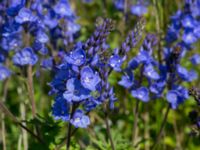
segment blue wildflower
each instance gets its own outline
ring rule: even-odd
[[[190,59],[190,60],[194,66],[195,65],[200,64],[200,55],[198,54],[194,54]]]
[[[121,71],[121,66],[123,62],[123,57],[122,59],[119,55],[115,54],[116,55],[112,55],[109,60],[109,65],[116,71]]]
[[[2,65],[0,63],[0,81],[4,80],[10,76],[11,75],[11,71]]]
[[[82,110],[78,109],[77,109],[73,115],[72,119],[70,119],[70,123],[73,124],[76,128],[80,128],[78,127],[83,128],[88,128],[86,127],[90,124],[90,120],[88,116],[84,115],[84,112]]]
[[[149,90],[145,87],[141,87],[135,90],[132,90],[131,93],[133,97],[138,99],[144,102],[148,102],[149,100]]]
[[[44,59],[42,60],[41,64],[40,64],[42,68],[49,70],[51,70],[53,67],[53,59],[51,56],[50,58]]]
[[[180,78],[186,81],[192,81],[196,79],[197,77],[197,76],[196,72],[191,70],[192,71],[189,71],[185,68],[179,65],[177,65],[177,72]]]
[[[177,108],[179,104],[183,103],[185,99],[186,100],[188,97],[188,93],[187,89],[184,88],[180,86],[176,87],[175,89],[169,90],[166,96],[167,101],[170,103],[172,108],[175,109]]]
[[[69,102],[73,102],[71,101],[78,102],[84,100],[91,97],[90,92],[91,91],[83,87],[79,80],[75,78],[72,78],[68,80],[66,84],[66,88],[67,90],[63,93],[63,97]]]
[[[118,84],[126,88],[130,88],[133,84],[134,76],[133,78],[133,73],[131,71],[127,71],[126,70],[125,75],[122,76],[120,82],[119,80]]]
[[[20,24],[21,24],[29,22],[33,22],[37,20],[37,17],[32,14],[31,10],[30,10],[27,8],[22,8],[19,12],[17,16],[15,17],[15,21]]]
[[[13,56],[13,60],[12,58],[14,64],[17,65],[21,66],[28,65],[32,65],[37,64],[35,63],[39,60],[38,59],[37,55],[33,52],[32,48],[28,47],[25,48],[18,52]]]
[[[149,78],[154,80],[158,80],[160,78],[159,75],[155,70],[152,64],[147,64],[149,65],[145,65],[144,68],[144,75]]]
[[[70,117],[69,110],[70,110],[70,106],[68,102],[60,96],[57,96],[55,99],[55,101],[53,105],[52,112],[53,115],[56,120],[60,119],[64,121],[69,121]]]
[[[145,6],[141,4],[135,4],[137,5],[133,5],[131,8],[131,12],[133,15],[142,16],[146,13],[147,13],[147,9],[146,6]]]
[[[124,0],[114,0],[114,4],[115,6],[118,10],[123,11],[124,9]]]
[[[73,15],[73,13],[70,7],[68,0],[60,0],[54,7],[54,12],[55,10],[56,14],[60,15],[62,17],[72,17]]]
[[[101,81],[101,78],[100,78],[98,73],[93,71],[90,67],[86,66],[82,68],[81,73],[81,83],[83,86],[84,87],[92,91],[95,91],[96,89],[97,84]]]
[[[76,48],[76,49],[72,51],[67,55],[66,55],[65,59],[69,64],[73,64],[74,65],[79,66],[83,65],[86,61],[86,56],[85,51],[81,48]]]
[[[41,43],[47,43],[49,39],[49,38],[45,32],[39,30],[37,33],[36,40],[37,38],[37,42],[38,41]]]

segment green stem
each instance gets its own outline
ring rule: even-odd
[[[6,132],[5,119],[5,115],[2,113],[1,117],[2,121],[1,125],[2,127],[2,138],[3,150],[4,150],[8,149],[6,147],[7,140],[6,142]],[[6,100],[7,95],[8,91],[8,79],[6,79],[3,83],[3,91],[2,102],[4,103]]]
[[[108,115],[105,111],[105,118],[106,128],[109,138],[112,150],[115,150],[114,142],[113,141],[110,128],[109,124]]]
[[[70,146],[71,136],[72,138],[71,129],[72,127],[69,119],[67,134],[66,146],[66,150],[70,150]],[[78,106],[79,105],[74,104],[75,105],[72,105],[71,115],[70,116],[70,120],[72,118],[75,111]]]
[[[137,137],[138,131],[137,127],[138,123],[139,110],[139,106],[140,100],[137,99],[136,102],[136,106],[133,111],[134,117],[133,131],[132,136],[132,141],[134,147],[136,143],[135,141]]]
[[[162,137],[164,128],[167,121],[168,116],[170,109],[170,104],[168,104],[167,110],[166,110],[163,121],[162,122],[161,126],[157,135],[156,140],[152,147],[152,150],[154,150],[160,141],[161,137]]]
[[[70,150],[70,146],[71,134],[71,123],[69,121],[68,125],[67,138],[66,150]]]
[[[45,144],[43,140],[28,128],[21,123],[12,113],[10,110],[9,112],[9,110],[4,104],[1,100],[0,102],[0,109],[6,116],[11,118],[14,123],[15,123],[25,130],[29,133],[35,138],[42,144]]]

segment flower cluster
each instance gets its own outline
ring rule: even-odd
[[[49,94],[55,94],[55,102],[53,106],[53,114],[56,119],[61,119],[65,121],[69,121],[71,123],[76,127],[87,127],[89,124],[89,117],[83,112],[89,112],[96,107],[101,104],[105,102],[109,103],[110,110],[114,108],[114,102],[118,99],[116,99],[113,87],[111,87],[108,81],[108,77],[113,70],[117,71],[121,71],[121,66],[126,57],[127,52],[136,45],[136,44],[141,37],[141,33],[143,26],[137,25],[135,31],[130,32],[125,40],[122,44],[120,48],[116,48],[112,54],[108,53],[109,46],[106,42],[106,38],[113,29],[113,24],[112,20],[108,19],[98,19],[98,25],[95,30],[93,35],[84,43],[78,42],[71,51],[65,54],[63,62],[59,65],[57,67],[56,75],[50,85],[52,89]]]
[[[156,43],[156,39],[154,35],[147,35],[140,50],[138,54],[130,60],[127,66],[123,71],[123,75],[118,83],[125,88],[129,90],[132,96],[144,102],[148,102],[150,99],[154,99],[162,97],[166,97],[167,101],[171,104],[171,108],[175,109],[188,98],[188,90],[179,83],[186,82],[191,82],[197,79],[198,75],[195,70],[188,70],[181,65],[181,61],[188,52],[188,49],[191,48],[193,43],[197,42],[198,38],[197,32],[195,31],[199,25],[198,20],[198,15],[197,10],[192,10],[192,6],[196,8],[197,2],[186,1],[184,11],[179,11],[176,15],[172,17],[172,24],[169,29],[167,33],[166,40],[166,46],[162,51],[158,49],[156,53],[158,54],[157,58],[155,57],[153,47]],[[199,60],[200,58],[198,54],[196,54],[190,58],[192,64],[199,64]],[[190,39],[185,37],[191,35],[192,38],[196,40],[188,41]],[[139,72],[138,79],[136,74],[134,72]],[[182,32],[183,29],[183,37],[179,36]],[[160,62],[156,60],[160,57]],[[174,32],[172,34],[171,30],[172,28]],[[181,37],[181,42],[178,41]]]
[[[52,88],[49,94],[56,94],[55,101],[53,108],[53,116],[57,119],[61,119],[65,121],[68,121],[76,127],[80,127],[84,128],[88,126],[90,122],[89,117],[85,115],[84,111],[88,112],[90,111],[107,100],[112,101],[116,100],[113,94],[113,90],[110,86],[107,81],[107,77],[106,73],[109,69],[106,63],[106,57],[103,56],[109,46],[106,43],[106,39],[108,35],[113,28],[113,22],[109,19],[103,19],[97,27],[93,35],[84,43],[78,42],[71,51],[65,54],[63,61],[60,65],[57,66],[56,74],[53,80],[50,84]],[[80,108],[84,108],[81,110]]]
[[[200,25],[199,21],[200,13],[199,8],[200,10],[199,1],[197,0],[193,0],[195,1],[190,0],[186,0],[185,2],[184,9],[182,10],[178,10],[175,15],[174,14],[171,18],[172,23],[167,31],[166,40],[169,45],[174,43],[178,41],[178,39],[181,39],[181,43],[188,49],[191,48],[191,45],[196,42],[200,37]]]
[[[1,14],[0,34],[2,35],[0,38],[0,63],[4,63],[7,58],[12,57],[12,61],[14,65],[21,66],[34,65],[40,61],[41,66],[44,68],[51,69],[53,66],[54,57],[56,57],[59,52],[54,51],[60,49],[64,50],[64,47],[69,44],[74,42],[74,39],[79,31],[80,27],[76,22],[76,17],[67,0],[60,0],[56,2],[49,0],[42,0],[28,1],[24,0],[16,1],[11,1],[7,7],[7,1],[4,0],[0,2]],[[8,78],[11,73],[6,74]],[[2,79],[6,79],[5,75]]]

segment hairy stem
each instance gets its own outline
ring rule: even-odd
[[[36,108],[34,95],[33,80],[32,71],[32,67],[30,64],[27,69],[27,82],[28,92],[31,103],[32,109],[32,113],[34,119],[36,116]]]
[[[138,123],[139,109],[139,104],[140,102],[137,98],[136,103],[136,105],[133,111],[134,117],[133,131],[132,134],[132,141],[134,147],[136,143],[136,139],[137,137],[138,131],[137,127]]]
[[[5,122],[4,118],[5,120],[5,116],[2,112],[1,118],[2,120],[1,124],[2,128],[2,136],[3,150],[4,150],[8,149],[6,147],[6,142],[7,144],[6,139],[6,129]],[[3,87],[2,102],[4,103],[6,100],[8,89],[8,79],[6,79],[3,83]]]
[[[139,110],[139,106],[140,100],[138,99],[136,99],[136,105],[133,111],[134,119],[135,119],[134,122],[133,127],[132,138],[132,142],[133,146],[135,146],[138,133],[139,132],[137,126],[138,126],[138,122]],[[142,83],[143,79],[143,73],[144,67],[142,64],[140,72],[139,85],[138,86],[140,87]]]
[[[112,137],[110,129],[108,117],[107,113],[106,112],[105,117],[106,129],[108,134],[111,146],[112,150],[115,150],[115,148]]]
[[[27,131],[26,130],[22,130],[22,136],[23,140],[24,150],[28,150],[28,138]],[[26,114],[25,105],[26,104],[22,103],[20,105],[21,116],[22,120],[25,120]],[[26,123],[25,122],[21,124],[25,125],[23,126],[26,126]]]
[[[156,140],[152,147],[152,150],[156,148],[156,147],[160,141],[161,137],[162,137],[164,128],[167,121],[168,116],[170,109],[170,105],[169,103],[163,119],[161,126],[157,135]]]

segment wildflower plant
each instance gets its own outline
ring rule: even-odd
[[[200,102],[199,81],[199,74],[200,54],[199,49],[200,27],[200,0],[186,0],[182,2],[175,0],[176,4],[166,1],[151,1],[139,0],[135,1],[121,0],[110,0],[106,1],[88,0],[73,1],[63,0],[36,0],[32,1],[22,0],[0,0],[0,91],[1,131],[0,146],[3,150],[20,148],[29,149],[36,147],[40,149],[61,149],[65,146],[67,150],[71,148],[78,149],[163,149],[163,145],[168,149],[188,147],[190,149],[198,149],[200,128],[199,106]],[[18,143],[18,146],[13,147],[14,143]],[[19,126],[23,130],[17,130]]]

